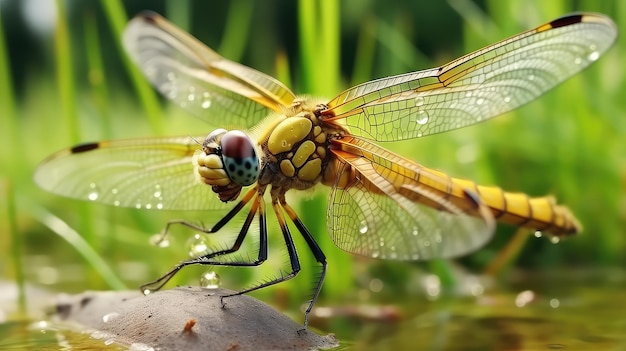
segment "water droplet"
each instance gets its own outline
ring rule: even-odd
[[[425,111],[419,111],[417,117],[416,122],[421,125],[422,125],[426,124],[429,120],[429,117],[427,112]]]
[[[148,295],[152,293],[153,291],[151,289],[147,288],[142,291],[144,295]]]
[[[204,235],[196,233],[187,242],[188,254],[191,258],[195,258],[203,256],[207,254],[208,250],[208,245]]]
[[[216,289],[220,287],[220,280],[219,276],[216,272],[212,271],[208,271],[204,273],[203,273],[200,278],[200,286],[207,289]]]
[[[471,97],[472,96],[472,92],[471,91],[467,91],[469,92],[466,92],[465,96],[467,97]]]
[[[534,236],[537,238],[541,238],[543,235],[541,231],[540,230],[536,230],[538,231],[535,231]]]
[[[426,292],[429,298],[437,298],[441,293],[441,282],[438,276],[430,274],[424,279],[424,283]]]
[[[191,102],[195,101],[196,96],[195,93],[190,93],[189,95],[188,93],[187,100]]]
[[[418,228],[416,227],[414,227],[412,231],[412,235],[414,236],[418,236],[419,232]]]
[[[160,210],[164,208],[164,207],[163,203],[160,202],[156,204],[156,208]]]
[[[170,71],[166,74],[166,78],[170,81],[172,81],[176,80],[176,75],[175,73]]]
[[[169,247],[171,243],[167,236],[162,233],[157,233],[159,234],[152,235],[149,240],[151,245],[156,246],[161,248],[165,248]]]
[[[432,244],[431,243],[430,240],[426,240],[424,241],[423,242],[423,246],[428,247]]]
[[[533,81],[535,78],[536,77],[532,74],[531,73],[528,77],[528,80]]]
[[[600,53],[597,51],[593,51],[588,55],[588,59],[591,61],[595,61],[600,57]]]
[[[208,109],[211,105],[211,96],[208,92],[204,92],[202,95],[202,99],[201,107],[204,109]]]
[[[379,258],[380,254],[380,252],[379,251],[375,251],[371,253],[371,257],[374,258]]]
[[[509,102],[511,101],[511,97],[509,96],[505,96],[504,98],[504,102],[508,103]]]
[[[482,284],[479,283],[481,282],[476,281],[471,284],[470,287],[470,293],[474,296],[479,296],[483,294],[485,290]]]
[[[425,99],[423,97],[419,96],[414,99],[415,105],[416,106],[421,106],[425,103]]]
[[[423,136],[424,135],[420,132],[418,132],[417,137],[419,138]]]
[[[371,292],[377,293],[383,290],[384,284],[382,280],[375,278],[369,281],[369,288]]]
[[[129,350],[134,351],[155,351],[155,349],[151,346],[147,344],[141,343],[132,343],[129,349]],[[115,340],[112,340],[111,343],[115,342]]]
[[[476,104],[478,105],[482,105],[485,101],[485,99],[484,98],[480,98],[476,100]]]
[[[90,190],[87,197],[88,197],[89,200],[94,201],[98,199],[99,195],[99,190],[96,184],[91,182],[89,186]]]
[[[550,238],[550,242],[554,244],[558,244],[560,242],[560,238],[556,236],[551,236]]]
[[[525,306],[535,300],[535,293],[531,290],[526,290],[517,294],[516,298],[515,299],[515,305],[520,308]]]
[[[284,147],[288,146],[287,145],[287,141],[286,140],[282,140],[281,142],[281,146]]]
[[[155,184],[155,190],[153,194],[154,197],[157,198],[161,198],[162,194],[161,186],[157,184],[156,186]]]
[[[152,208],[152,204],[149,203],[145,205],[145,209],[150,210]]]
[[[366,221],[364,220],[362,220],[359,229],[359,233],[364,234],[368,232],[368,226]]]
[[[135,205],[136,210],[137,209],[141,209],[142,207],[142,205],[140,201],[137,201]]]
[[[110,312],[112,313],[105,314],[102,318],[103,322],[106,323],[110,322],[111,321],[120,316],[120,314],[116,312]]]
[[[574,62],[577,66],[578,65],[582,63],[582,59],[578,57],[576,58],[575,58]]]
[[[113,205],[117,207],[120,206],[120,202],[119,200],[115,200],[114,202],[113,200]]]

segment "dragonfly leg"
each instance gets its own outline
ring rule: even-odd
[[[255,266],[260,264],[267,259],[267,232],[265,224],[265,216],[263,208],[260,214],[260,221],[261,226],[259,242],[259,248],[257,260],[250,262],[221,262],[210,259],[235,252],[239,250],[247,234],[252,221],[257,213],[260,207],[264,207],[264,202],[262,196],[256,192],[256,189],[251,189],[245,196],[236,206],[211,228],[207,229],[189,222],[181,221],[173,221],[168,223],[168,228],[170,224],[181,224],[208,234],[216,232],[231,220],[250,200],[255,194],[257,196],[235,241],[231,247],[223,250],[212,252],[206,255],[181,262],[160,278],[152,282],[145,284],[140,287],[141,291],[145,294],[159,290],[185,266],[198,264],[207,265],[249,266]]]
[[[272,205],[282,232],[289,258],[292,271],[287,274],[283,274],[278,277],[262,283],[240,291],[236,293],[222,296],[222,305],[225,306],[223,299],[229,297],[240,295],[279,283],[290,279],[296,276],[301,269],[294,242],[280,208],[278,202],[273,201]],[[264,213],[264,202],[261,205],[261,210],[262,218],[265,218]],[[264,230],[266,233],[266,227],[264,222],[263,225]]]
[[[281,204],[294,224],[305,240],[313,254],[317,262],[321,264],[321,271],[311,299],[308,306],[305,311],[304,329],[306,329],[308,322],[308,317],[321,291],[327,268],[327,263],[325,255],[311,234],[294,211],[292,207],[288,205],[284,199],[282,199]]]
[[[211,228],[207,228],[201,225],[184,220],[172,220],[167,223],[161,233],[158,242],[160,242],[166,239],[172,226],[177,225],[182,225],[201,232],[207,234],[215,233],[230,221],[256,194],[263,196],[259,191],[258,187],[255,187],[246,192],[246,193],[238,203],[221,219]]]

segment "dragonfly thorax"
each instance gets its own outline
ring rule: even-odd
[[[321,111],[325,110],[326,106],[311,99],[304,98],[295,100],[282,117],[260,141],[260,146],[263,153],[261,171],[259,182],[261,186],[271,184],[274,189],[279,188],[284,192],[290,189],[307,189],[320,182],[330,159],[330,153],[328,149],[331,139],[342,136],[344,131],[323,122]]]
[[[252,141],[244,132],[236,130],[230,131],[223,129],[217,129],[210,133],[205,139],[202,145],[202,150],[195,155],[194,162],[196,172],[204,183],[212,186],[213,191],[217,193],[220,200],[225,202],[235,200],[244,186],[250,185],[257,181],[259,173],[259,160]]]

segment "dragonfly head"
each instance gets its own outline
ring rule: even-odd
[[[244,132],[236,130],[228,131],[224,129],[216,129],[207,136],[202,144],[202,153],[196,156],[195,165],[198,173],[204,183],[211,185],[222,201],[230,201],[236,199],[242,187],[253,184],[259,176],[259,160],[252,141]]]

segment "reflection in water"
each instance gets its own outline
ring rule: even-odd
[[[355,342],[347,345],[347,349],[362,350],[579,350],[626,350],[626,302],[623,298],[626,287],[626,272],[607,274],[594,273],[592,277],[584,277],[576,271],[558,276],[538,279],[531,281],[525,280],[520,285],[524,289],[508,292],[487,290],[479,297],[455,298],[440,297],[437,301],[430,301],[428,296],[408,298],[398,297],[399,320],[360,318],[357,314],[340,318],[341,313],[334,314],[327,307],[324,313],[332,319],[316,321],[317,325],[343,325],[347,329],[343,331],[327,329],[337,333],[340,340]]]

